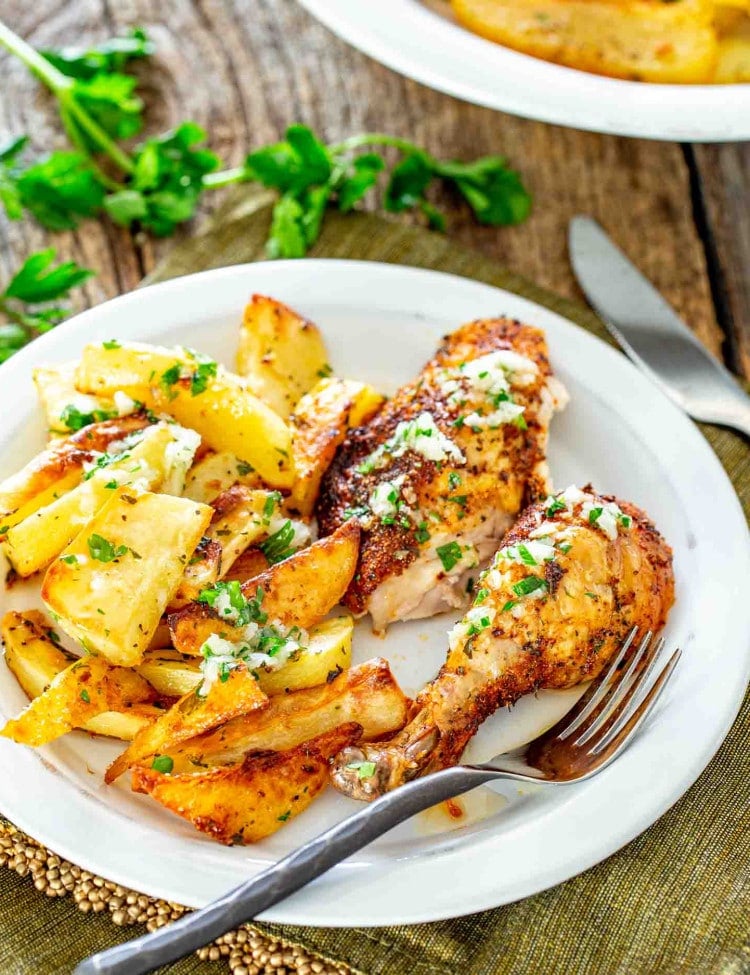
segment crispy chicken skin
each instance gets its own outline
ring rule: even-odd
[[[458,763],[465,747],[482,722],[500,706],[511,705],[523,695],[541,688],[566,688],[595,678],[612,658],[634,625],[642,633],[661,629],[675,597],[671,549],[641,510],[630,504],[597,494],[589,487],[583,491],[573,488],[526,509],[504,540],[489,569],[482,575],[472,608],[449,634],[450,651],[439,675],[416,697],[407,726],[389,741],[344,750],[336,760],[332,777],[338,789],[354,798],[371,799],[419,775]],[[374,775],[361,779],[356,766],[363,761],[375,763]]]
[[[348,518],[358,517],[363,528],[360,562],[344,603],[356,614],[370,612],[376,632],[395,620],[421,618],[468,603],[467,582],[472,570],[487,561],[522,506],[548,492],[546,454],[548,427],[553,411],[564,406],[568,395],[551,373],[545,337],[540,330],[506,318],[473,321],[450,335],[417,378],[399,390],[371,421],[349,433],[323,481],[317,512],[321,534],[330,534]]]

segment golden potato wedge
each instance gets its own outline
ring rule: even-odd
[[[344,524],[331,535],[298,552],[242,585],[245,598],[255,598],[257,591],[262,590],[262,610],[272,619],[278,619],[288,627],[297,626],[307,630],[322,619],[340,600],[348,587],[357,565],[360,532],[359,525],[353,520]],[[207,605],[194,603],[169,618],[173,645],[183,653],[199,655],[203,645],[212,633],[225,634],[230,641],[233,627],[220,619]]]
[[[88,345],[84,349],[75,382],[81,391],[109,395],[120,390],[156,409],[168,412],[181,424],[198,432],[208,446],[217,451],[229,452],[246,460],[269,485],[288,489],[293,481],[290,429],[273,410],[246,389],[242,380],[210,361],[184,349],[169,350],[159,347],[123,345],[111,350],[101,345]]]
[[[64,670],[75,661],[58,647],[54,641],[54,634],[42,613],[34,609],[21,613],[10,612],[3,617],[2,630],[6,662],[22,688],[31,699],[35,698],[42,694],[60,672]],[[119,711],[105,711],[87,719],[80,726],[82,730],[128,741],[143,727],[162,715],[163,710],[154,705],[123,702]]]
[[[290,421],[292,428],[292,447],[295,475],[291,496],[291,506],[305,516],[311,516],[318,495],[321,481],[348,429],[362,424],[378,410],[385,399],[373,387],[357,381],[327,378],[321,380],[299,400]]]
[[[208,504],[221,494],[236,484],[241,484],[251,488],[263,487],[262,479],[250,464],[225,451],[221,452],[209,451],[196,462],[187,474],[184,496]]]
[[[665,3],[661,0],[451,0],[453,12],[461,24],[478,34],[524,53],[585,71],[627,79],[663,83],[702,83],[711,81],[717,58],[717,40],[712,21],[713,7],[711,0],[682,0],[678,3]]]
[[[187,741],[168,751],[176,773],[196,768],[236,762],[249,751],[267,750],[283,751],[333,729],[343,722],[357,721],[362,727],[364,740],[371,740],[397,732],[406,724],[409,703],[392,674],[388,662],[381,658],[376,658],[341,673],[322,685],[269,697],[268,707],[233,719],[213,731]]]
[[[195,691],[202,682],[203,678],[200,668],[200,658],[183,654],[173,649],[167,648],[158,650],[151,650],[146,653],[142,662],[136,667],[136,671],[159,693],[169,696],[181,697]]]
[[[200,540],[193,554],[188,561],[178,586],[170,601],[167,612],[173,612],[197,599],[201,591],[215,585],[220,575],[222,563],[222,549],[219,543],[204,535]]]
[[[5,538],[5,548],[9,561],[21,576],[29,576],[50,563],[82,528],[111,497],[117,486],[130,484],[148,489],[162,488],[169,477],[175,457],[183,457],[183,451],[169,452],[170,445],[179,445],[181,435],[179,427],[164,422],[144,429],[142,439],[133,446],[114,456],[110,463],[98,470],[89,471],[74,488],[9,529]]]
[[[267,558],[261,549],[253,546],[243,552],[223,576],[224,581],[236,580],[242,582],[248,582],[264,572],[269,568],[270,564]]]
[[[322,622],[309,631],[309,643],[296,658],[290,660],[278,671],[257,670],[255,674],[262,690],[269,695],[285,693],[322,684],[350,666],[353,626],[351,617],[343,616]],[[182,654],[178,651],[166,649],[147,653],[143,661],[136,669],[159,693],[170,696],[180,696],[196,689],[203,682],[198,657]]]
[[[160,718],[164,713],[163,708],[147,704],[135,704],[118,711],[105,711],[89,719],[81,728],[87,732],[128,742],[132,740],[140,731]]]
[[[155,697],[153,690],[144,679],[129,668],[114,667],[102,658],[90,655],[70,664],[54,678],[47,688],[28,705],[18,718],[9,720],[1,730],[0,734],[19,743],[37,747],[52,741],[86,722],[101,712],[121,709],[128,703],[147,702]]]
[[[264,752],[248,755],[237,765],[178,775],[161,772],[156,769],[139,767],[133,773],[133,790],[147,793],[159,803],[189,821],[200,831],[225,844],[246,844],[256,842],[272,834],[292,818],[302,812],[327,785],[329,762],[343,748],[358,741],[361,729],[356,723],[343,725],[287,752]]]
[[[49,429],[52,434],[68,434],[92,423],[116,418],[122,414],[112,398],[95,396],[78,392],[75,386],[76,362],[68,362],[56,366],[38,367],[33,370],[33,380],[43,409],[46,415]]]
[[[205,696],[201,696],[193,690],[183,696],[155,722],[138,734],[128,748],[110,765],[105,775],[105,782],[111,783],[131,766],[153,755],[167,751],[185,740],[210,730],[236,716],[267,706],[268,700],[255,679],[245,668],[239,667],[229,672],[226,681],[216,681]]]
[[[296,658],[292,658],[282,667],[275,671],[257,670],[260,686],[268,696],[324,684],[331,676],[349,668],[351,664],[352,640],[354,623],[350,616],[342,616],[319,623],[309,630],[309,642]]]
[[[317,327],[280,302],[255,293],[245,308],[237,357],[238,373],[246,379],[249,388],[283,418],[287,418],[302,395],[312,388],[318,379],[330,373],[327,353],[323,339]]]
[[[720,38],[719,45],[719,55],[715,78],[715,82],[724,84],[745,83],[750,82],[750,18],[744,17],[743,22],[737,25],[733,31]]]
[[[122,487],[112,491],[107,503],[73,540],[61,556],[48,569],[42,585],[42,598],[63,629],[86,647],[102,654],[112,663],[129,666],[140,661],[182,576],[185,567],[208,525],[213,509],[187,499],[158,494],[133,492],[131,488]]]
[[[148,419],[141,415],[103,422],[86,428],[63,440],[58,440],[34,458],[19,471],[0,484],[0,535],[4,535],[9,527],[17,524],[41,508],[49,504],[80,482],[85,463],[93,461],[99,453],[105,452],[116,443],[149,425]]]
[[[7,612],[2,619],[2,637],[5,648],[5,658],[7,665],[28,697],[32,699],[41,695],[58,674],[71,664],[71,658],[52,639],[53,632],[47,623],[43,613],[36,610],[29,610],[24,613]]]

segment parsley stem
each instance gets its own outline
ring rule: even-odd
[[[79,131],[72,119],[67,108],[61,104],[60,109],[60,114],[64,129],[73,144],[85,155],[89,158],[89,165],[95,174],[98,181],[104,186],[113,192],[117,192],[125,188],[124,184],[120,183],[113,179],[105,173],[95,160],[91,157],[87,147],[82,139]]]
[[[330,145],[328,149],[332,155],[340,155],[367,146],[377,145],[394,147],[405,153],[414,152],[418,147],[410,141],[384,133],[364,133],[353,136],[337,144]]]
[[[217,172],[204,175],[202,181],[203,188],[214,189],[237,183],[256,179],[253,173],[244,166],[240,166]]]
[[[29,44],[0,21],[0,44],[25,64],[32,72],[59,100],[62,111],[93,140],[100,150],[110,157],[124,172],[131,174],[134,169],[132,160],[107,134],[102,128],[81,106],[75,97],[74,88],[75,82],[61,72]],[[91,153],[84,150],[90,159]]]
[[[61,72],[22,38],[16,34],[0,20],[0,44],[12,54],[21,60],[34,74],[41,81],[56,95],[70,90],[73,85],[73,81]]]

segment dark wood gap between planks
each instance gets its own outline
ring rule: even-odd
[[[710,288],[718,325],[724,334],[723,359],[728,368],[738,374],[742,374],[742,365],[737,344],[737,331],[732,313],[726,276],[715,235],[712,230],[703,178],[696,156],[695,147],[691,144],[683,144],[682,149],[688,172],[693,213],[696,229],[704,250]]]

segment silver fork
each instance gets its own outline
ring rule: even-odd
[[[574,707],[552,728],[523,748],[483,764],[454,766],[414,780],[385,795],[307,843],[255,877],[210,904],[161,929],[95,955],[80,963],[72,975],[142,975],[188,954],[281,901],[381,835],[418,812],[491,781],[502,779],[563,785],[588,779],[606,767],[624,750],[656,704],[681,656],[677,649],[662,666],[663,640],[654,641],[650,632],[639,643],[626,667],[625,659],[637,636],[634,628],[608,669],[592,684]]]

